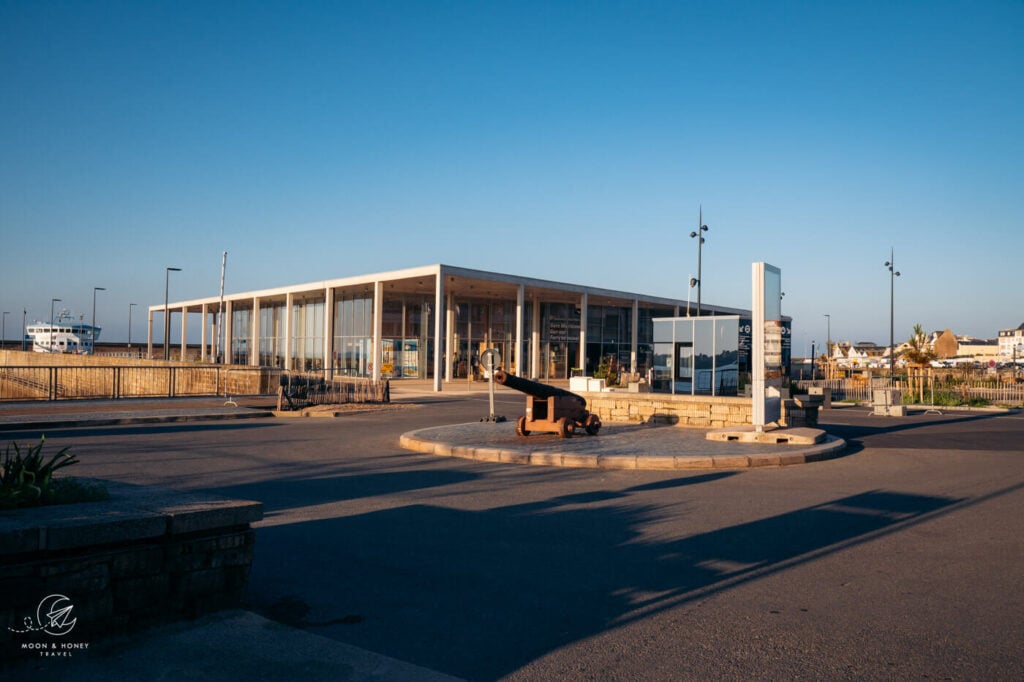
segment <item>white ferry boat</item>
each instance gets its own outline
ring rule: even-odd
[[[62,311],[53,324],[38,322],[27,326],[26,333],[27,340],[32,341],[32,350],[36,352],[47,353],[92,354],[94,343],[100,337],[101,328],[79,322],[75,322],[68,311]]]

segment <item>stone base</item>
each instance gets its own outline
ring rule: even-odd
[[[203,613],[241,605],[253,556],[255,534],[249,524],[262,518],[262,504],[104,481],[111,497],[108,501],[13,510],[0,513],[0,594],[5,595],[0,608],[0,657],[22,653],[33,643],[51,643],[56,639],[83,641],[148,625],[195,617]],[[74,619],[73,635],[55,636],[39,626],[37,612],[42,602],[54,595],[63,597],[62,607],[71,607],[69,619]]]
[[[773,444],[815,445],[824,442],[827,434],[822,430],[809,428],[788,428],[757,431],[751,426],[738,428],[712,430],[705,435],[708,441]]]

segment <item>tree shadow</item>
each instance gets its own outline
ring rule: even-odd
[[[283,469],[270,480],[204,489],[204,491],[232,498],[258,500],[264,505],[264,511],[271,513],[287,509],[429,489],[474,481],[480,478],[481,474],[456,469],[428,469],[420,468],[404,471],[351,474],[352,468],[343,464],[329,463],[317,466],[314,475],[307,464],[297,464]]]

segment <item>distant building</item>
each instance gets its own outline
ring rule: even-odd
[[[1020,326],[1014,329],[1002,330],[999,331],[998,344],[999,348],[998,355],[1005,357],[1014,357],[1015,351],[1018,357],[1024,354],[1024,322]]]
[[[888,347],[881,347],[874,343],[861,341],[856,343],[842,342],[837,342],[833,344],[832,360],[837,367],[844,369],[862,369],[878,367],[885,363],[880,361],[888,352]]]
[[[997,357],[999,353],[999,344],[997,340],[979,339],[974,339],[969,337],[965,337],[960,340],[957,353],[958,357],[974,357],[976,360],[983,361]]]
[[[936,357],[941,359],[957,357],[959,354],[959,342],[957,338],[950,329],[946,328],[942,333],[937,332],[933,335],[931,345]]]

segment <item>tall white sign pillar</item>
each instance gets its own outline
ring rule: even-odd
[[[752,376],[753,424],[756,431],[763,431],[766,425],[780,420],[781,416],[782,356],[783,324],[781,310],[781,269],[759,261],[752,266],[752,362],[751,366]]]

